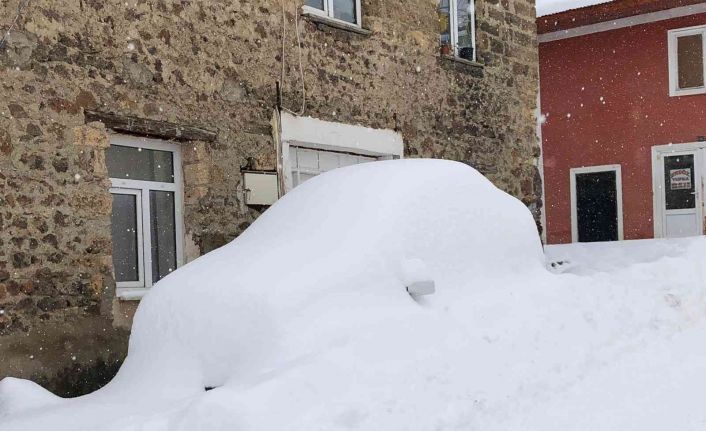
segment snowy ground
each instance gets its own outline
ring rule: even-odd
[[[548,247],[544,257],[529,210],[465,165],[443,161],[405,160],[373,163],[335,170],[307,182],[284,197],[234,242],[190,264],[164,279],[145,297],[136,315],[128,358],[115,380],[101,391],[73,400],[58,399],[29,382],[9,379],[0,382],[0,430],[62,430],[161,431],[174,430],[245,431],[380,431],[491,431],[706,430],[706,274],[706,238]],[[404,287],[423,280],[435,280],[436,294],[411,298]],[[564,262],[550,271],[547,262]],[[204,393],[204,385],[217,388]]]

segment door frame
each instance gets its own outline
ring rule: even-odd
[[[571,224],[572,242],[578,242],[577,196],[576,189],[576,175],[580,174],[606,172],[615,172],[616,180],[617,219],[618,225],[618,241],[624,240],[623,217],[622,175],[621,164],[612,164],[606,165],[590,166],[570,169],[571,214]]]
[[[677,155],[694,153],[695,157],[695,179],[697,198],[697,216],[701,223],[702,229],[701,234],[704,234],[703,222],[704,210],[704,177],[706,174],[706,142],[692,142],[690,143],[671,144],[652,146],[652,152],[653,212],[653,230],[655,238],[665,238],[666,223],[664,219],[665,211],[663,186],[665,182],[664,172],[662,160],[665,155]]]

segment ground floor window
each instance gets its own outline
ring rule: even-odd
[[[182,190],[180,152],[179,145],[152,139],[117,136],[111,139],[111,145],[107,151],[106,162],[112,186],[110,190],[113,202],[111,225],[113,244],[113,260],[118,296],[138,295],[177,268],[182,260],[182,229],[181,194]]]
[[[381,160],[402,158],[404,145],[401,135],[393,130],[372,128],[356,125],[326,121],[309,117],[298,117],[285,112],[281,114],[281,130],[280,143],[282,188],[286,192],[313,177],[328,171],[342,167]]]
[[[377,160],[377,157],[340,152],[320,150],[294,146],[290,146],[290,160],[292,179],[292,186],[294,187],[311,178],[325,172],[338,168]]]
[[[575,242],[615,241],[623,239],[622,189],[620,165],[606,165],[571,169],[571,199],[572,239]]]

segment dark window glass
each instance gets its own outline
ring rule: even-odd
[[[578,237],[579,242],[608,241],[618,240],[618,211],[616,185],[616,174],[614,171],[576,174],[576,202]]]
[[[666,210],[688,209],[694,209],[696,204],[694,169],[694,155],[681,155],[664,157]]]
[[[357,23],[357,19],[356,0],[333,0],[333,6],[334,18],[336,18],[348,22],[353,23]]]
[[[109,175],[112,178],[165,182],[174,183],[174,177],[173,156],[172,152],[146,149],[145,148],[111,145],[108,149],[106,155],[106,163]]]
[[[680,89],[698,88],[704,86],[704,74],[703,41],[702,35],[698,34],[677,38],[678,64],[678,84]]]
[[[155,283],[177,268],[176,250],[175,211],[174,195],[172,192],[150,191],[151,254],[152,256],[152,282]]]
[[[326,0],[306,0],[305,4],[308,6],[322,10],[324,10],[324,1]]]
[[[112,194],[113,203],[111,221],[111,225],[113,248],[113,261],[115,272],[115,277],[117,282],[131,281],[139,281],[138,240],[137,225],[138,227],[137,200],[136,195],[128,194]]]

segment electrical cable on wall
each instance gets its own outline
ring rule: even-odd
[[[0,49],[3,49],[8,38],[16,25],[18,21],[25,9],[29,4],[31,0],[21,0],[18,4],[17,8],[17,12],[15,18],[11,23],[7,31],[3,33],[2,39],[0,39]]]
[[[301,44],[299,28],[298,24],[299,20],[298,7],[296,3],[294,5],[295,27],[299,66],[300,77],[302,90],[302,103],[300,112],[295,112],[281,105],[280,108],[294,115],[300,116],[304,114],[306,106],[306,90],[305,86]],[[282,55],[281,62],[282,64],[280,82],[282,83],[281,88],[284,88],[286,58],[285,56],[286,46],[286,15],[285,0],[282,0]]]

